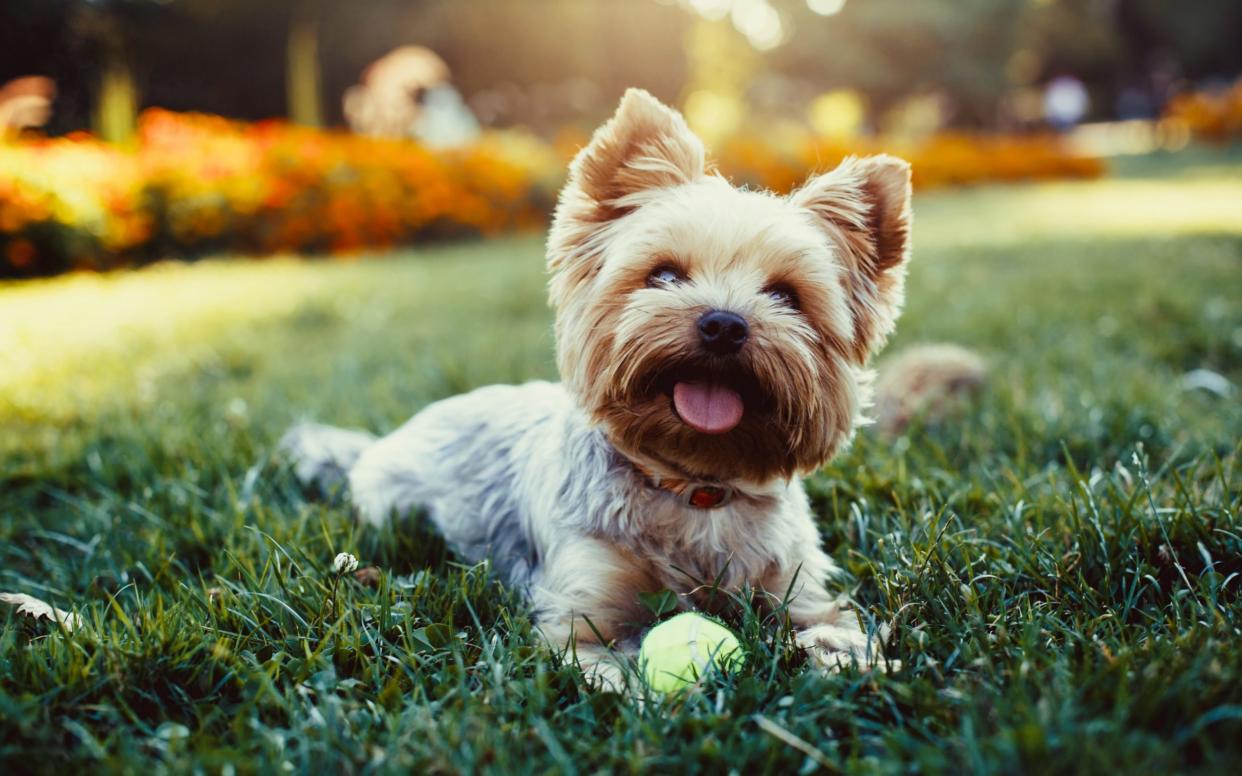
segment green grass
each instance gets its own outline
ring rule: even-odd
[[[905,667],[887,676],[809,672],[781,634],[739,601],[736,625],[752,658],[743,672],[690,696],[638,703],[585,691],[579,673],[537,642],[524,604],[480,568],[462,567],[417,518],[383,532],[356,528],[344,504],[309,500],[271,452],[285,425],[301,415],[386,431],[428,402],[486,383],[554,376],[537,238],[440,248],[360,263],[222,261],[0,286],[0,590],[28,593],[83,614],[89,623],[73,636],[7,612],[0,615],[0,770],[341,771],[852,771],[1232,771],[1242,755],[1242,495],[1240,399],[1182,387],[1183,374],[1202,367],[1242,385],[1242,179],[1236,159],[1223,158],[1186,173],[1176,159],[1135,165],[1101,183],[992,188],[920,196],[908,307],[892,349],[921,340],[952,340],[982,351],[994,368],[989,391],[962,419],[888,443],[868,435],[808,482],[828,550],[850,573],[845,583],[873,620],[896,625],[888,653]],[[327,570],[339,550],[383,570],[379,587],[333,582]]]

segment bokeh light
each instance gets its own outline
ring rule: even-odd
[[[813,12],[822,16],[831,16],[837,14],[844,8],[846,0],[807,0],[807,6]]]

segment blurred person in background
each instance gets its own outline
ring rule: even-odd
[[[44,127],[50,119],[56,92],[55,84],[51,79],[40,76],[27,76],[13,79],[0,87],[0,138],[19,134],[24,130]]]

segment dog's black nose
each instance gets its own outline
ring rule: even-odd
[[[745,319],[734,313],[715,310],[706,313],[698,320],[698,327],[703,347],[710,352],[719,355],[730,355],[738,352],[748,337],[748,325]]]

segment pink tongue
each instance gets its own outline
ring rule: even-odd
[[[721,385],[713,384],[679,382],[675,384],[673,392],[673,401],[677,412],[683,421],[696,430],[708,434],[724,434],[740,423],[744,410],[742,399],[737,393]]]

